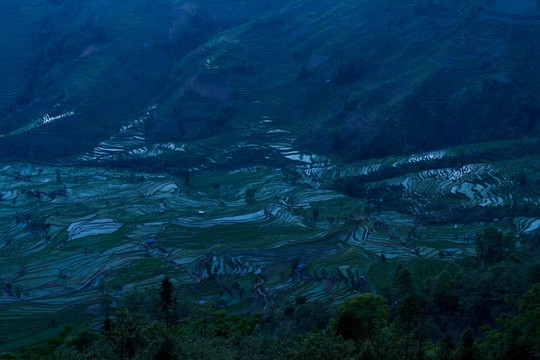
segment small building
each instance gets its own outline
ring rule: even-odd
[[[156,239],[154,238],[149,238],[145,240],[145,245],[154,245],[156,243]]]
[[[304,264],[299,264],[296,268],[295,270],[300,273],[301,272],[302,272],[306,269],[306,265]]]

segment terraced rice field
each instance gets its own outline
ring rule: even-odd
[[[184,300],[220,302],[240,311],[259,311],[282,306],[296,296],[303,295],[310,299],[328,299],[335,302],[360,291],[374,291],[390,282],[399,263],[406,265],[420,277],[435,273],[457,259],[474,253],[474,237],[485,226],[485,221],[428,224],[418,216],[433,211],[431,203],[439,201],[449,206],[499,208],[526,204],[538,207],[538,189],[518,185],[518,179],[525,170],[534,177],[538,172],[538,155],[521,156],[513,151],[512,143],[493,143],[402,157],[380,159],[345,167],[313,155],[310,162],[292,161],[297,177],[290,177],[291,167],[285,169],[257,166],[221,171],[193,170],[189,183],[165,173],[130,173],[112,169],[80,167],[49,167],[17,163],[0,166],[0,243],[1,279],[6,285],[0,298],[0,350],[7,350],[60,331],[60,324],[93,323],[103,318],[105,309],[101,304],[104,296],[117,301],[127,292],[157,285],[163,276],[170,276],[182,292]],[[391,208],[372,199],[353,198],[333,190],[327,184],[343,176],[370,177],[364,186],[375,191],[400,188],[407,207]],[[540,229],[540,216],[519,216],[511,219],[491,219],[493,224],[504,230],[524,234]],[[454,167],[436,165],[471,152],[476,154],[475,161]],[[491,151],[499,151],[505,145],[507,161],[491,162]],[[372,177],[390,168],[399,169],[397,173],[384,179]],[[297,151],[292,143],[277,149],[286,156]],[[307,265],[301,272],[294,267],[298,263]],[[17,332],[3,331],[15,327]]]
[[[381,119],[389,118],[406,97],[423,85],[429,101],[461,91],[461,81],[442,90],[440,84],[448,68],[479,67],[484,57],[458,57],[471,39],[433,40],[434,32],[407,31],[395,44],[413,44],[399,52],[400,61],[379,62],[389,45],[366,33],[386,33],[393,44],[392,30],[380,19],[380,7],[351,1],[322,4],[291,1],[269,18],[254,20],[214,35],[171,67],[162,65],[153,43],[171,37],[169,24],[163,21],[151,29],[141,1],[112,2],[100,19],[109,31],[109,41],[58,71],[49,95],[16,113],[18,128],[8,128],[0,137],[49,136],[55,139],[90,132],[100,133],[94,140],[59,161],[59,167],[14,163],[0,165],[0,352],[47,338],[61,330],[63,325],[97,324],[126,293],[158,285],[163,276],[170,276],[186,301],[202,300],[227,305],[231,310],[256,312],[282,307],[297,296],[336,302],[361,291],[376,291],[390,283],[400,263],[421,278],[435,274],[464,256],[474,255],[474,238],[488,223],[521,236],[540,229],[539,139],[476,144],[411,155],[368,160],[355,164],[342,164],[297,145],[308,129],[321,129],[337,118],[329,99],[338,95],[348,98],[350,89],[338,90],[330,81],[337,49],[349,48],[377,61],[365,64],[369,70],[352,95],[361,101],[358,119],[343,119],[343,133],[370,134]],[[227,106],[234,88],[234,106],[240,110],[227,134],[193,141],[152,142],[145,137],[154,112],[175,102],[175,95],[158,96],[166,77],[178,77],[169,87],[183,90],[190,77],[198,93]],[[190,169],[189,183],[168,173],[132,173],[108,167],[88,167],[122,159],[155,158],[171,152],[202,161]],[[516,19],[492,13],[484,14],[486,30],[478,40],[492,45],[482,52],[511,65],[528,44],[515,40],[509,48],[490,41],[507,33],[504,25],[492,26],[491,19],[508,23]],[[19,93],[23,71],[15,66],[26,59],[12,57],[1,70],[0,107],[10,102]],[[346,177],[361,185],[366,197],[352,197],[336,190],[338,182]],[[303,60],[310,73],[308,90],[295,89]],[[413,1],[393,4],[399,13],[413,11]],[[215,89],[199,78],[220,79]],[[473,214],[472,221],[458,221],[461,212]],[[497,80],[504,82],[510,69],[502,68]],[[418,54],[421,43],[437,44]],[[518,29],[507,36],[527,39]],[[13,40],[0,35],[0,45]],[[30,47],[28,38],[20,47]],[[128,52],[132,57],[117,59]]]

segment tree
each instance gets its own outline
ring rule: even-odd
[[[101,336],[98,332],[92,331],[86,328],[85,328],[67,338],[66,345],[76,347],[77,351],[81,352],[89,348],[97,342],[101,337]]]
[[[294,276],[296,270],[300,263],[300,258],[296,257],[294,257],[291,261],[291,276]]]
[[[435,356],[435,360],[453,360],[453,354],[455,349],[455,345],[452,336],[447,332],[439,341],[436,350]]]
[[[105,334],[109,335],[112,329],[112,324],[111,319],[109,314],[107,313],[105,318],[103,326],[103,330],[105,333]]]
[[[245,197],[246,203],[251,204],[255,201],[255,189],[253,188],[249,188],[246,190]]]
[[[319,209],[317,207],[313,207],[312,210],[313,217],[313,221],[316,222],[318,220],[319,214]]]
[[[473,360],[478,359],[477,350],[475,344],[475,338],[474,331],[472,328],[468,328],[462,333],[456,354],[455,360]]]
[[[501,360],[540,359],[540,283],[532,286],[528,292],[521,300],[518,311],[514,314],[503,314],[496,320],[500,328],[487,332],[486,336],[487,340],[483,345],[484,349],[492,355],[494,359]]]
[[[390,310],[384,297],[369,293],[354,296],[346,300],[340,309],[333,325],[334,330],[346,340],[354,340],[358,342],[365,340],[374,340],[387,325],[387,321]]]
[[[146,327],[145,331],[149,341],[148,346],[142,351],[144,355],[140,358],[144,359],[163,360],[175,360],[184,358],[180,356],[181,350],[181,342],[177,332],[172,329],[168,328],[161,323],[155,322]]]
[[[299,335],[295,342],[286,348],[285,353],[281,358],[292,360],[302,360],[306,359],[315,360],[326,360],[349,359],[353,358],[353,348],[346,342],[343,339],[328,331],[312,331]]]
[[[476,236],[476,248],[478,256],[483,263],[487,265],[502,261],[515,249],[515,238],[510,234],[505,234],[499,231],[494,227],[486,227],[481,235]]]
[[[405,268],[401,268],[396,275],[394,280],[395,290],[396,288],[398,298],[401,298],[411,293],[415,290],[413,274],[409,270]]]
[[[116,312],[115,317],[111,331],[107,339],[113,350],[121,359],[128,359],[133,358],[136,353],[147,346],[148,340],[144,335],[144,330],[148,323],[147,319],[139,314],[135,315],[131,314],[128,310],[121,310]]]
[[[398,314],[392,325],[394,329],[398,334],[398,337],[404,337],[403,341],[404,351],[404,359],[408,360],[414,339],[413,336],[415,333],[415,329],[421,331],[420,326],[423,325],[424,315],[424,305],[421,297],[413,292],[409,292],[400,302],[398,308]],[[421,337],[419,347],[424,339]]]
[[[167,326],[168,327],[177,321],[177,298],[174,293],[175,291],[174,286],[168,277],[165,277],[162,281],[161,285],[159,302],[158,305],[160,312],[160,314],[164,319]]]
[[[319,301],[312,301],[299,304],[294,311],[293,318],[296,329],[300,332],[304,332],[316,329],[324,329],[328,324],[334,314],[330,305]]]
[[[442,270],[436,277],[433,286],[433,294],[436,305],[441,309],[454,310],[457,308],[458,302],[459,300],[456,295],[457,283],[454,276],[447,270]]]

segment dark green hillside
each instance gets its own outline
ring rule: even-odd
[[[0,66],[4,78],[0,108],[0,149],[6,158],[54,161],[90,150],[101,140],[107,139],[121,128],[135,120],[151,106],[161,101],[160,93],[172,77],[171,70],[175,63],[224,29],[245,22],[247,17],[258,16],[262,10],[250,5],[213,3],[205,2],[201,8],[195,4],[183,4],[167,1],[121,1],[117,2],[93,1],[48,1],[25,4],[13,1],[3,5],[2,15],[4,27],[0,44],[7,59]],[[51,121],[44,120],[47,114],[55,120]],[[265,10],[276,6],[267,4]]]
[[[344,1],[332,2],[299,0],[284,2],[212,1],[89,1],[40,1],[30,5],[15,1],[3,4],[2,20],[5,25],[0,44],[6,57],[0,67],[3,78],[0,105],[0,150],[5,158],[48,161],[88,159],[108,160],[128,156],[131,150],[145,157],[140,148],[158,147],[162,152],[164,143],[174,142],[176,147],[187,141],[226,137],[230,146],[253,142],[264,147],[269,141],[294,143],[295,148],[339,155],[347,161],[428,150],[495,139],[514,139],[538,134],[540,105],[537,96],[540,71],[536,55],[540,44],[540,10],[527,1],[518,6],[506,1]],[[138,136],[121,132],[127,126]],[[148,109],[155,109],[144,119],[140,119]],[[289,133],[275,135],[276,127]],[[212,140],[204,146],[214,147]],[[54,120],[43,120],[46,114]]]

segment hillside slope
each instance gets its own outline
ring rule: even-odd
[[[117,1],[80,1],[51,1],[33,5],[3,4],[2,16],[9,25],[0,44],[9,55],[0,70],[6,80],[2,86],[0,151],[5,158],[30,159],[52,162],[103,161],[168,154],[167,160],[199,163],[250,144],[262,150],[248,161],[261,161],[277,148],[276,157],[283,156],[282,148],[338,155],[347,161],[388,155],[431,150],[460,144],[537,135],[539,131],[538,77],[540,72],[536,54],[540,45],[540,13],[534,1],[521,1],[519,6],[509,1],[474,2],[462,0],[449,1],[273,1],[254,4],[246,1]],[[174,149],[188,151],[184,158]],[[55,18],[68,19],[56,24]]]

